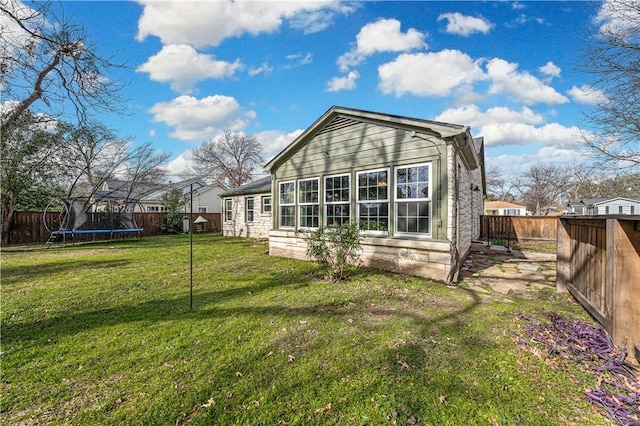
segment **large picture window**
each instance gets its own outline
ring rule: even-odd
[[[363,231],[384,233],[388,232],[389,226],[389,198],[388,183],[389,171],[385,169],[383,170],[377,170],[361,172],[357,173],[357,201],[359,226]]]
[[[350,175],[345,174],[343,175],[329,176],[325,177],[325,224],[328,226],[337,226],[350,221]]]
[[[294,180],[289,182],[281,182],[279,185],[279,227],[288,227],[295,228],[295,184]]]
[[[298,180],[298,193],[299,215],[299,226],[302,228],[318,228],[319,224],[319,180],[318,178]]]
[[[396,191],[395,218],[396,232],[400,234],[404,233],[425,235],[427,236],[431,235],[431,169],[430,164],[421,164],[417,165],[395,167],[395,187]]]

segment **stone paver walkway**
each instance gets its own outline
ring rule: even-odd
[[[502,294],[507,294],[511,291],[516,292],[525,291],[534,288],[556,288],[556,254],[550,254],[509,250],[501,246],[494,246],[488,247],[484,244],[474,242],[470,253],[463,266],[460,276],[469,287],[479,291],[488,288]]]

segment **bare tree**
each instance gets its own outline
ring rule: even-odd
[[[572,174],[571,169],[552,164],[533,164],[529,168],[521,177],[517,179],[515,184],[521,194],[521,200],[529,210],[535,213],[535,215],[542,215],[552,208],[561,207],[562,198],[570,187],[572,183]]]
[[[607,0],[602,3],[596,24],[592,29],[582,57],[582,69],[594,76],[593,88],[600,93],[595,110],[586,117],[589,124],[594,128],[595,132],[585,132],[584,137],[586,144],[601,163],[609,164],[617,170],[628,169],[632,172],[640,170],[640,3],[636,0]]]
[[[194,164],[191,171],[198,175],[211,177],[218,182],[231,188],[237,187],[252,180],[263,163],[261,145],[254,136],[241,133],[235,133],[225,130],[218,138],[205,142],[193,151]]]
[[[513,183],[508,179],[503,176],[501,168],[498,166],[490,166],[486,172],[485,176],[489,197],[495,200],[506,201],[511,202],[515,200],[512,192],[515,188]]]
[[[79,127],[70,133],[64,146],[65,153],[64,160],[66,172],[69,178],[67,196],[82,195],[86,196],[96,193],[108,179],[118,178],[121,183],[116,189],[121,197],[128,199],[138,199],[155,189],[164,178],[164,172],[160,167],[170,154],[156,152],[151,143],[145,143],[135,147],[131,140],[118,138],[114,131],[97,122],[92,122],[85,126]]]
[[[84,121],[91,110],[114,112],[121,111],[121,99],[119,95],[122,84],[107,77],[110,72],[125,66],[114,63],[114,56],[102,56],[89,38],[83,27],[55,14],[51,2],[30,2],[28,7],[17,0],[0,0],[0,81],[6,105],[2,112],[1,129],[13,125],[29,108],[33,113],[44,112],[49,116],[62,117],[67,109],[74,110],[80,122]]]

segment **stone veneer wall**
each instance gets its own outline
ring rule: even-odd
[[[222,232],[223,236],[233,236],[255,238],[268,238],[271,227],[271,213],[261,213],[262,203],[262,196],[271,196],[270,192],[261,194],[255,194],[243,196],[224,197],[222,203],[223,212],[222,213]],[[253,222],[246,222],[245,217],[245,199],[249,197],[254,197],[254,218]],[[233,219],[230,221],[225,221],[225,202],[228,198],[232,198],[233,214]]]
[[[444,281],[446,279],[451,266],[450,246],[449,242],[438,242],[415,240],[364,237],[361,243],[362,249],[362,261],[364,266]],[[269,235],[269,254],[277,256],[292,258],[300,260],[310,260],[306,254],[307,244],[304,238],[293,231],[272,230]]]

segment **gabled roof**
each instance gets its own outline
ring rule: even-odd
[[[271,176],[266,176],[266,177],[259,179],[222,193],[219,197],[226,197],[240,195],[246,195],[260,193],[271,192]]]
[[[458,148],[467,149],[469,144],[473,144],[468,126],[447,123],[395,115],[337,106],[333,106],[276,156],[265,165],[265,169],[270,170],[279,164],[301,145],[320,132],[334,130],[346,125],[349,119],[355,119],[359,121],[366,121],[398,127],[404,127],[408,130],[418,130],[436,134],[445,139],[449,139],[454,143],[459,144]],[[473,157],[475,164],[479,165],[478,154],[474,148],[468,156]],[[462,145],[456,136],[462,136],[468,144]]]
[[[484,203],[484,207],[485,209],[498,208],[503,208],[522,209],[526,209],[526,206],[521,205],[513,203],[502,201],[485,201]]]
[[[640,202],[640,198],[630,197],[611,197],[609,198],[583,199],[578,202],[570,202],[569,205],[572,206],[577,206],[581,205],[588,206],[594,206],[613,201],[620,200],[635,202]]]

